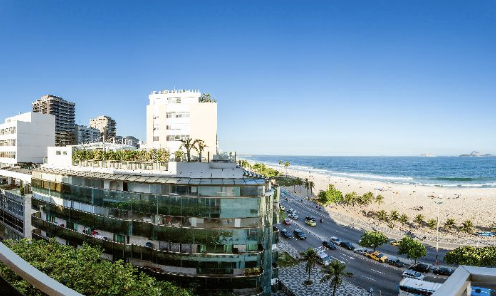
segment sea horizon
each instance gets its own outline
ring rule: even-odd
[[[290,169],[310,173],[317,173],[331,176],[397,184],[410,184],[424,186],[472,188],[496,188],[496,157],[470,157],[448,156],[425,157],[419,156],[300,156],[278,155],[245,155],[239,155],[239,158],[274,166],[284,171],[285,167],[277,164],[281,160],[290,162]]]

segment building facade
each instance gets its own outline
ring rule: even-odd
[[[189,138],[203,140],[207,147],[201,156],[207,159],[208,155],[213,156],[217,151],[217,103],[212,100],[205,100],[200,91],[180,90],[164,90],[162,91],[154,91],[149,96],[149,104],[147,107],[147,147],[154,148],[167,148],[171,154],[180,149],[182,143],[179,141]]]
[[[100,130],[90,127],[89,127],[82,125],[77,125],[76,124],[75,129],[77,144],[81,144],[97,142],[101,140]]]
[[[46,95],[32,103],[32,111],[37,113],[50,114],[55,116],[55,142],[56,146],[74,145],[76,143],[75,130],[75,103],[64,100],[63,98],[51,95]]]
[[[116,137],[117,133],[116,132],[116,121],[110,117],[109,116],[105,116],[101,115],[103,116],[98,116],[97,118],[93,119],[90,120],[90,127],[96,129],[100,131],[100,134],[104,141],[106,141]]]
[[[217,295],[221,292],[232,293],[239,295],[270,295],[276,272],[273,267],[276,238],[273,228],[274,196],[269,182],[264,179],[250,177],[233,162],[169,162],[164,170],[137,169],[135,162],[128,164],[100,161],[85,165],[72,161],[72,147],[65,147],[49,152],[48,163],[33,171],[32,180],[33,197],[32,201],[34,213],[32,217],[33,237],[43,239],[54,237],[61,243],[77,246],[87,243],[103,247],[106,258],[112,260],[123,259],[162,279],[175,281],[186,286],[197,284],[202,295]]]
[[[55,145],[55,116],[29,112],[5,119],[4,123],[0,125],[0,167],[5,166],[9,166],[20,163],[42,163],[47,154],[47,147]]]

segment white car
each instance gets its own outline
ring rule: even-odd
[[[298,220],[299,216],[298,218],[298,215],[294,214],[289,214],[288,217],[294,220]]]
[[[403,278],[411,278],[419,280],[424,280],[425,276],[425,275],[419,272],[411,270],[405,270],[402,275]]]
[[[332,241],[337,245],[339,245],[342,241],[338,238],[334,236],[333,236],[331,237],[330,238],[331,242]]]

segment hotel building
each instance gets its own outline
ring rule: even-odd
[[[55,116],[55,145],[58,146],[74,145],[76,143],[75,134],[75,103],[67,101],[59,97],[51,95],[46,95],[32,103],[32,111],[37,113],[50,114]]]
[[[175,281],[186,286],[197,284],[202,295],[217,295],[224,292],[239,295],[269,295],[278,273],[274,267],[276,256],[274,251],[277,235],[273,229],[273,214],[278,209],[274,201],[274,191],[267,180],[248,174],[236,165],[235,160],[217,157],[217,161],[205,162],[189,162],[148,163],[116,161],[72,160],[78,149],[92,150],[92,146],[78,147],[49,147],[47,163],[32,173],[33,237],[40,239],[54,237],[61,243],[80,247],[84,242],[103,248],[106,258],[110,260],[123,259],[162,279]]]
[[[188,138],[203,140],[207,147],[202,153],[203,158],[211,157],[217,153],[217,103],[212,100],[205,100],[200,91],[180,90],[165,90],[161,91],[154,91],[149,96],[149,104],[147,107],[147,147],[152,148],[167,148],[171,154],[180,149],[181,143],[180,141]]]

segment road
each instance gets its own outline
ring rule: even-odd
[[[292,220],[292,225],[278,225],[281,229],[284,228],[292,232],[296,228],[303,230],[309,237],[305,240],[297,240],[293,239],[289,241],[299,252],[304,251],[310,247],[317,247],[321,246],[322,239],[335,236],[344,241],[350,241],[357,246],[363,231],[335,223],[326,212],[317,211],[314,203],[304,200],[302,203],[300,198],[284,194],[281,199],[281,203],[287,209],[292,208],[296,210],[300,220]],[[397,268],[386,264],[380,263],[340,247],[336,250],[330,250],[326,252],[333,257],[346,263],[348,271],[354,274],[349,280],[352,283],[367,290],[367,291],[372,287],[377,293],[381,291],[382,295],[398,295],[397,287],[402,278],[401,275],[404,269]],[[436,252],[434,248],[428,246],[428,255],[420,261],[424,262],[434,264],[436,259]],[[389,245],[383,245],[376,250],[399,257],[404,258],[397,255],[397,247]],[[317,218],[317,222],[322,217],[324,220],[323,224],[318,222],[316,227],[312,227],[305,224],[304,220],[306,216],[313,216]],[[435,275],[431,273],[426,275],[425,280],[436,282],[443,282],[447,277]],[[439,250],[439,258],[443,258],[447,250]],[[285,201],[287,196],[290,201]]]

